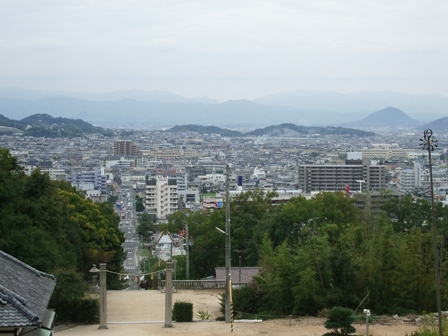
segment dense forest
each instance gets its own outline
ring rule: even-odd
[[[89,270],[93,264],[106,263],[108,270],[119,272],[125,257],[121,244],[124,240],[124,234],[118,229],[119,218],[115,213],[111,205],[106,203],[93,203],[85,199],[83,194],[75,190],[68,182],[52,181],[47,174],[43,174],[37,169],[28,177],[7,149],[0,149],[0,249],[39,270],[56,275],[57,283],[51,303],[52,308],[63,306],[72,300],[83,299],[87,280],[91,277]],[[107,276],[109,289],[122,289],[122,283],[113,273]]]

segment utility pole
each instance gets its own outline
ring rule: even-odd
[[[441,304],[440,280],[439,273],[439,261],[437,243],[436,220],[435,214],[434,195],[433,181],[432,166],[431,153],[437,145],[437,140],[435,140],[433,135],[433,131],[429,129],[424,131],[424,135],[423,139],[420,139],[422,149],[427,149],[428,151],[430,179],[431,203],[432,209],[432,222],[434,257],[435,268],[436,286],[436,296],[438,312],[438,320],[439,336],[443,335],[442,321]]]
[[[186,280],[189,280],[189,239],[188,222],[186,222],[186,230],[185,234],[186,244]]]
[[[225,311],[225,322],[230,324],[230,302],[231,300],[230,295],[231,291],[230,287],[231,283],[231,260],[230,229],[230,206],[229,183],[229,172],[230,170],[229,165],[226,165],[226,206],[225,219],[226,221],[225,226],[226,248],[226,258],[225,262],[226,274],[226,288]]]

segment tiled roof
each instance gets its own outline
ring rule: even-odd
[[[5,327],[7,323],[18,324],[26,323],[27,320],[29,325],[35,325],[41,321],[45,315],[48,303],[53,292],[56,282],[56,278],[52,275],[39,271],[0,250],[0,263],[1,267],[0,278],[0,326]]]
[[[41,319],[36,315],[27,309],[26,306],[27,301],[4,287],[0,285],[0,327],[23,327],[35,325],[39,325],[41,323]]]

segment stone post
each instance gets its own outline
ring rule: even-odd
[[[166,277],[165,286],[166,284],[165,291],[165,327],[172,327],[172,300],[173,284],[172,280],[173,266],[173,262],[167,262],[166,265]]]
[[[99,329],[108,329],[107,324],[107,285],[106,278],[107,280],[106,268],[106,264],[104,263],[100,263],[100,324]]]

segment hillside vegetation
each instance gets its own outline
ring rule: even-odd
[[[53,296],[50,302],[51,308],[69,307],[73,302],[85,298],[86,280],[90,278],[89,271],[93,264],[106,263],[109,270],[120,272],[125,256],[122,246],[125,237],[118,227],[119,219],[109,203],[93,203],[85,199],[83,195],[74,190],[68,182],[52,181],[47,174],[41,174],[37,168],[28,177],[7,149],[0,148],[0,249],[39,270],[56,275],[57,283]],[[122,289],[123,285],[116,275],[110,274],[107,278],[109,289]]]

